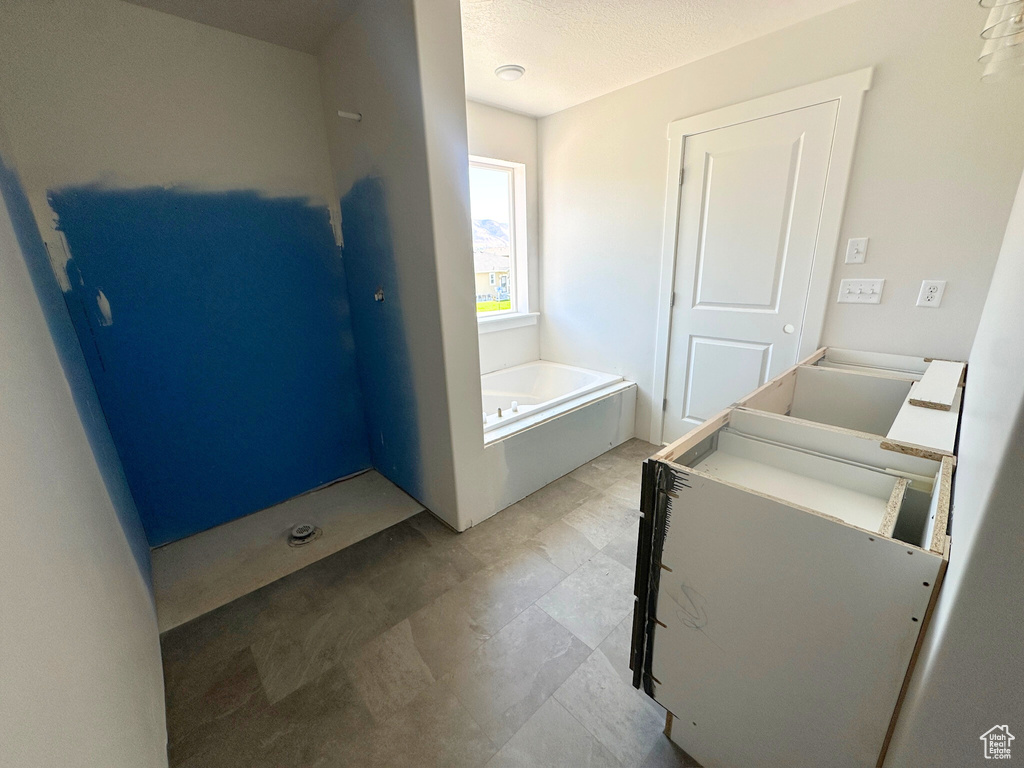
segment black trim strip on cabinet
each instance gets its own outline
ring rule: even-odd
[[[634,687],[641,688],[650,696],[654,697],[654,682],[651,675],[654,635],[656,620],[655,614],[661,571],[661,556],[668,523],[669,509],[668,487],[672,480],[670,468],[655,459],[648,459],[643,466],[641,498],[641,518],[639,528],[634,590],[635,599],[630,661]]]

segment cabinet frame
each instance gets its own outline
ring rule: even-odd
[[[682,684],[697,685],[693,677],[672,680],[674,667],[685,667],[688,653],[698,655],[695,645],[710,628],[694,634],[693,619],[687,618],[681,625],[677,616],[680,601],[686,602],[685,588],[675,582],[694,577],[686,571],[696,560],[705,564],[696,572],[698,581],[714,572],[716,578],[705,583],[721,585],[744,567],[731,565],[724,541],[736,543],[743,564],[760,557],[765,572],[785,580],[779,557],[813,561],[818,547],[833,548],[818,571],[852,574],[851,580],[870,583],[872,568],[860,568],[859,559],[885,556],[872,567],[881,574],[875,588],[890,590],[880,601],[876,595],[843,594],[844,585],[832,582],[844,605],[866,604],[864,621],[876,621],[881,625],[876,640],[878,649],[861,636],[850,655],[858,660],[837,656],[839,666],[848,661],[850,678],[844,683],[855,699],[868,695],[864,691],[877,692],[877,699],[865,711],[875,711],[870,723],[849,723],[865,734],[848,756],[830,764],[882,764],[948,564],[948,521],[956,453],[888,439],[885,436],[790,416],[801,368],[820,365],[845,376],[865,377],[865,384],[875,384],[882,378],[909,385],[920,380],[930,360],[822,348],[659,451],[644,463],[630,665],[634,683],[665,706],[676,719],[676,740],[710,766],[715,763],[714,750],[702,754],[696,727],[680,712],[696,695],[713,710],[729,701],[728,667],[720,668],[720,685],[700,685],[697,691],[676,691]],[[801,449],[819,451],[840,461],[864,463],[907,475],[897,483],[879,530],[867,530],[817,510],[800,506],[693,468],[717,445],[717,436],[744,423],[758,425],[784,444],[796,434]],[[932,477],[929,527],[919,545],[892,538],[904,493],[925,477]],[[731,617],[725,604],[743,605],[744,588],[737,583],[717,595],[720,627],[757,610],[735,608]],[[690,533],[701,529],[708,541],[717,537],[718,528],[735,526],[737,515],[746,515],[750,526],[733,528],[733,537],[719,541],[718,557],[705,558]],[[905,598],[913,601],[910,620],[903,626],[890,615],[889,602]],[[785,517],[791,534],[783,537],[767,522]],[[804,630],[811,631],[813,617],[828,618],[827,607],[805,616]],[[660,664],[656,649],[675,654],[675,665]],[[790,584],[795,591],[806,588],[814,595],[813,585],[798,579]],[[896,657],[878,651],[892,644],[899,647]],[[690,671],[712,667],[713,655]],[[772,734],[750,734],[739,738],[759,739]],[[870,660],[877,657],[883,670],[870,667]],[[689,633],[689,646],[675,641]],[[776,660],[782,667],[793,660],[781,657]],[[811,374],[825,379],[833,374],[824,372]],[[666,602],[674,588],[674,604]],[[748,646],[748,653],[756,655],[756,646]],[[670,539],[669,530],[674,524],[676,532]],[[870,363],[882,361],[878,371]]]

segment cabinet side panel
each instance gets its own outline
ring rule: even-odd
[[[679,719],[674,739],[703,766],[783,765],[790,766],[872,766],[878,757],[941,563],[941,557],[889,541],[695,473],[681,473],[663,548],[661,581],[655,608],[659,626],[651,660],[656,699]]]

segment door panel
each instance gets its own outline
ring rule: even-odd
[[[775,146],[746,147],[736,151],[716,154],[705,153],[704,192],[697,246],[698,256],[695,307],[754,309],[775,309],[778,305],[778,290],[784,259],[796,178],[803,141],[801,136],[793,141],[784,141]]]
[[[771,357],[771,345],[749,343],[725,339],[691,337],[685,398],[684,417],[700,422],[709,418],[722,409],[720,403],[724,397],[731,403],[760,386],[765,380]]]
[[[828,102],[686,137],[683,156],[684,182],[679,199],[674,281],[675,301],[671,315],[663,439],[669,442],[796,362],[836,119],[838,102]]]

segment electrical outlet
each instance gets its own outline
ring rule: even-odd
[[[923,280],[916,305],[920,307],[927,307],[936,308],[940,306],[946,284],[945,280]]]
[[[860,264],[865,263],[867,250],[869,241],[869,238],[851,238],[848,243],[845,260],[845,264]]]
[[[845,279],[841,281],[838,299],[838,303],[880,304],[881,297],[885,279],[868,279],[864,280],[852,279]]]

